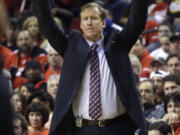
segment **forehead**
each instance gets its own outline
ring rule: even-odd
[[[59,83],[59,79],[57,78],[53,78],[50,80],[50,84],[57,83]]]
[[[161,131],[155,130],[150,130],[152,131],[148,131],[148,135],[163,135],[159,132]]]
[[[18,38],[26,37],[30,37],[30,35],[28,31],[22,31],[18,33]]]
[[[83,17],[90,16],[99,16],[100,18],[100,12],[98,8],[99,7],[89,7],[84,9],[83,9],[80,14],[81,18]]]
[[[14,120],[13,118],[13,124],[16,125],[21,125],[21,121],[19,119],[15,118]]]
[[[178,57],[174,56],[175,57],[171,57],[168,61],[167,63],[172,63],[179,62],[179,61]]]
[[[37,20],[33,20],[29,21],[28,25],[31,25],[38,24]]]
[[[152,77],[152,80],[162,80],[163,78],[159,76],[156,76]]]
[[[164,87],[174,85],[176,85],[176,82],[174,81],[167,81],[165,82],[164,83]]]
[[[169,26],[167,25],[161,25],[160,27],[159,25],[159,30],[170,30]]]
[[[142,81],[139,85],[140,89],[142,86],[143,88],[146,87],[146,88],[149,87],[147,88],[152,87],[152,83],[147,81],[143,82]]]

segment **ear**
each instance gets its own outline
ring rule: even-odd
[[[107,27],[106,26],[106,19],[104,19],[103,22],[103,28]]]
[[[80,27],[82,31],[82,22],[80,18]]]

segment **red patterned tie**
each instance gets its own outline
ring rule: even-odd
[[[97,120],[102,114],[101,104],[100,91],[100,77],[99,60],[98,55],[96,49],[98,45],[97,44],[93,44],[91,48],[92,50],[90,60],[90,87],[89,104],[89,115],[93,120]]]

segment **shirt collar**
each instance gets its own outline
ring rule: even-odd
[[[86,41],[90,47],[94,44],[96,43],[98,46],[99,47],[103,45],[104,37],[102,38],[96,42],[94,42],[87,40]]]

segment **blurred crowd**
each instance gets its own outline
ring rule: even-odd
[[[4,0],[7,9],[8,17],[8,21],[5,33],[0,35],[0,58],[3,62],[3,74],[8,79],[9,85],[9,91],[14,112],[14,117],[13,122],[15,135],[48,135],[51,119],[53,112],[53,107],[58,89],[61,72],[63,63],[63,59],[51,46],[46,38],[39,31],[37,19],[33,13],[33,6],[30,0]],[[156,131],[164,135],[180,135],[180,0],[149,0],[148,9],[148,16],[145,28],[144,30],[131,50],[129,54],[135,77],[137,84],[137,88],[139,92],[142,103],[142,108],[144,112],[144,116],[147,121],[147,131],[137,130],[135,134],[138,135],[145,134],[152,135]],[[55,21],[60,29],[66,34],[73,29],[80,29],[80,19],[79,17],[80,7],[86,3],[91,2],[95,2],[103,6],[107,12],[107,25],[104,31],[104,35],[108,31],[108,27],[116,27],[123,29],[128,19],[129,13],[131,6],[131,0],[60,0],[49,0],[49,5]]]

